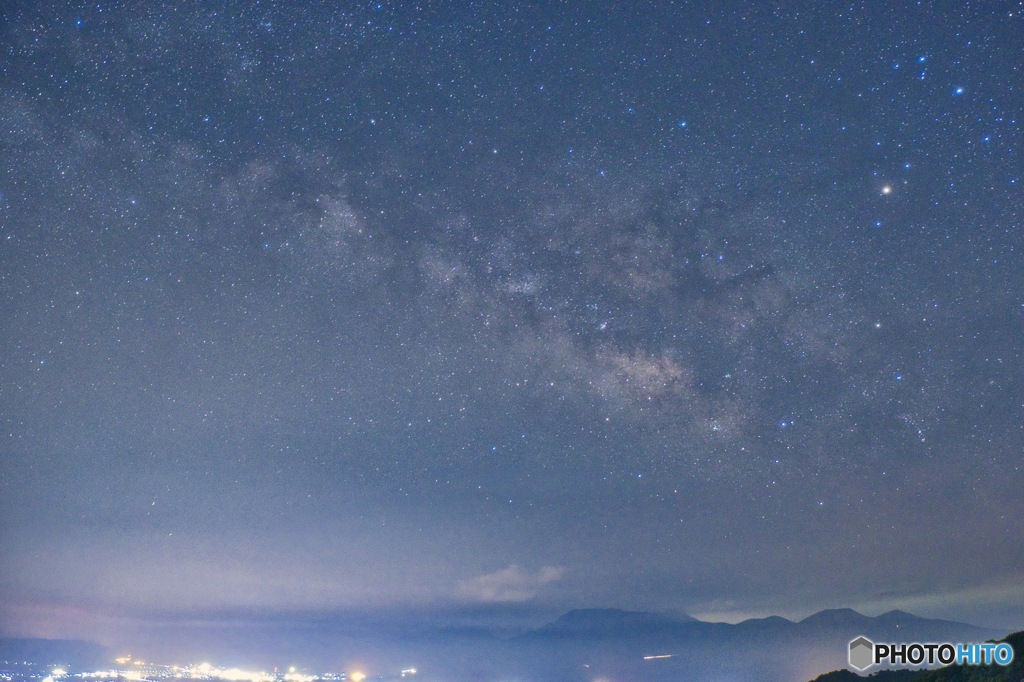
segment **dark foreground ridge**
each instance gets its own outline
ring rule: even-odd
[[[864,680],[875,682],[1024,682],[1024,630],[1010,635],[998,641],[1010,643],[1015,652],[1014,662],[1005,667],[996,665],[980,666],[964,666],[956,665],[930,670],[883,670],[867,676],[860,676],[849,670],[837,670],[817,677],[811,682],[856,682]]]

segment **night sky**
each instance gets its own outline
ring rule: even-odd
[[[124,642],[148,624],[389,612],[507,614],[509,623],[539,620],[573,607],[672,609],[719,620],[851,606],[873,615],[892,608],[1010,628],[1024,622],[1024,5],[998,1],[966,3],[789,2],[774,11],[763,3],[235,3],[7,3],[0,27],[0,633]]]

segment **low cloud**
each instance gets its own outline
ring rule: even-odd
[[[534,573],[513,564],[503,569],[460,582],[457,589],[458,596],[471,600],[483,602],[521,602],[531,599],[545,586],[561,579],[566,574],[566,568],[551,566],[543,567]]]

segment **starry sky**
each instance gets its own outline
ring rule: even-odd
[[[1024,626],[1024,74],[1021,2],[791,2],[774,9],[765,3],[387,2],[23,2],[4,7],[0,39],[0,633],[121,641],[142,624],[362,612],[488,613],[529,620],[581,606],[679,610],[719,620],[851,606],[872,614],[892,608],[1010,628]]]

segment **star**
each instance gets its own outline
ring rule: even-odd
[[[771,21],[776,39],[764,41],[742,1],[707,3],[681,20],[668,2],[595,13],[582,6],[530,12],[499,2],[447,13],[409,3],[264,3],[235,18],[215,8],[170,12],[163,3],[26,3],[8,19],[0,114],[13,154],[0,155],[0,386],[3,426],[0,626],[11,631],[26,602],[44,616],[26,628],[74,638],[100,625],[105,639],[127,642],[158,613],[182,623],[241,614],[241,633],[282,621],[359,622],[381,603],[396,613],[430,604],[464,622],[510,617],[503,631],[559,607],[686,608],[735,603],[737,611],[812,612],[824,607],[916,600],[955,618],[1010,621],[995,599],[963,609],[964,595],[1009,584],[1018,613],[1024,590],[1005,547],[1024,547],[1021,453],[1022,300],[1019,157],[1024,131],[1015,112],[1017,45],[995,15],[954,7],[932,24],[898,3],[834,13],[809,1]],[[850,562],[849,548],[869,541],[886,561]],[[685,491],[666,512],[656,500],[665,489]],[[806,514],[824,500],[829,523]],[[780,519],[768,528],[751,528],[747,518]],[[760,552],[758,572],[742,570]]]

